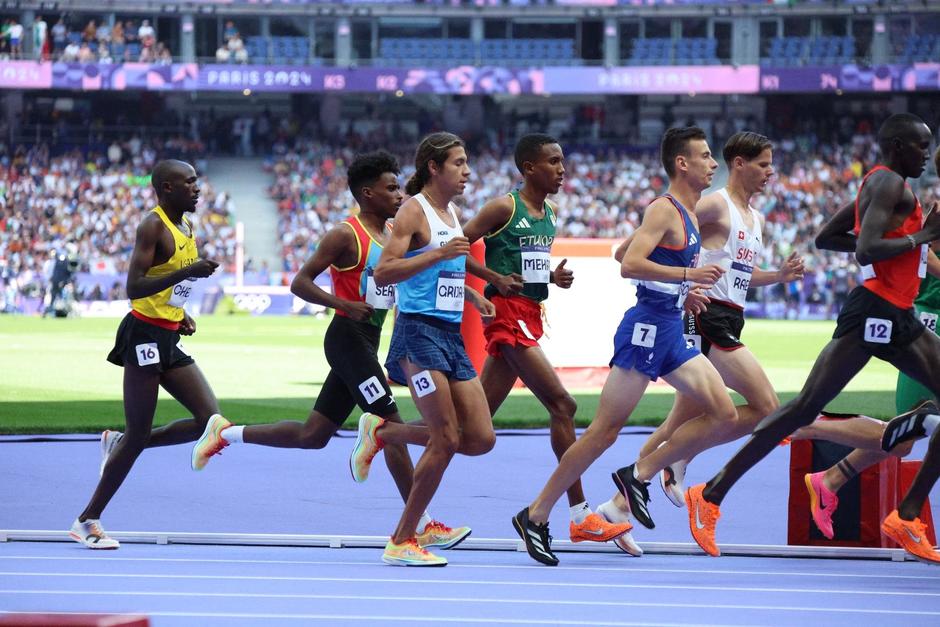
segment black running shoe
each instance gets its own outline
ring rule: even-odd
[[[638,522],[649,529],[653,529],[655,525],[649,513],[647,505],[650,500],[648,489],[650,482],[643,482],[634,478],[634,464],[621,468],[612,474],[612,478],[620,493],[627,499],[632,513]]]
[[[513,526],[523,541],[530,557],[543,564],[556,567],[559,561],[551,550],[551,544],[552,538],[549,534],[548,523],[538,524],[530,522],[528,506],[512,518]]]
[[[927,415],[934,414],[940,414],[940,409],[934,401],[928,400],[923,402],[913,409],[888,421],[882,437],[881,446],[884,451],[889,451],[900,443],[923,437],[927,434],[924,425],[924,420]]]

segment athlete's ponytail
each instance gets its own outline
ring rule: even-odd
[[[450,149],[465,146],[464,142],[456,135],[448,132],[436,132],[425,137],[418,146],[415,157],[415,172],[406,184],[405,190],[408,195],[413,196],[420,192],[429,181],[432,176],[428,165],[431,160],[440,166],[446,162]]]

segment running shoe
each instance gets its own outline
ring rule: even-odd
[[[926,400],[913,409],[890,420],[886,425],[882,437],[881,446],[883,450],[889,451],[900,443],[927,435],[924,423],[926,416],[932,414],[940,414],[940,409],[933,400]]]
[[[102,432],[100,439],[101,459],[99,471],[99,476],[103,475],[103,472],[109,458],[117,444],[123,436],[123,433],[116,431],[106,430]]]
[[[632,525],[631,520],[631,516],[629,512],[625,512],[609,501],[600,505],[596,510],[596,514],[605,520],[610,523],[627,523]],[[643,552],[642,548],[636,543],[632,535],[629,531],[613,540],[614,544],[622,551],[632,556],[637,557],[642,556]]]
[[[209,419],[202,435],[195,443],[192,453],[191,463],[192,469],[198,471],[203,469],[207,464],[210,458],[215,455],[221,453],[222,449],[230,445],[225,439],[221,437],[221,432],[232,425],[229,421],[219,414],[213,414]]]
[[[550,566],[557,566],[559,561],[551,549],[552,538],[549,533],[548,523],[537,524],[530,521],[528,506],[512,518],[513,526],[524,543],[529,556],[540,563]]]
[[[386,422],[383,418],[370,413],[363,413],[359,420],[357,438],[349,460],[351,474],[354,480],[359,483],[366,481],[373,460],[377,453],[385,446],[376,435],[376,431]]]
[[[635,464],[631,464],[612,473],[612,478],[619,491],[627,499],[631,512],[638,522],[648,529],[654,529],[655,525],[649,513],[647,505],[650,500],[648,488],[649,482],[638,481],[634,476],[634,470]]]
[[[118,541],[108,536],[101,525],[99,520],[88,519],[82,522],[77,519],[72,524],[69,534],[71,538],[89,548],[99,550],[117,549],[121,546]]]
[[[705,500],[703,494],[705,484],[699,484],[688,489],[685,496],[689,515],[690,530],[695,541],[706,553],[714,557],[720,556],[720,551],[716,544],[715,539],[716,524],[720,516],[720,510],[718,506]]]
[[[825,537],[831,540],[834,534],[832,519],[833,514],[838,506],[838,498],[835,492],[828,489],[824,484],[823,479],[825,471],[804,475],[804,480],[810,499],[811,515],[816,525]]]
[[[687,465],[687,460],[680,460],[666,467],[659,473],[660,484],[664,493],[669,501],[677,507],[685,507],[684,489],[684,481]]]
[[[385,548],[382,559],[387,564],[398,566],[446,566],[448,562],[445,558],[433,554],[420,546],[414,536],[397,545],[390,539]]]
[[[940,563],[940,553],[931,546],[926,536],[926,526],[919,518],[915,518],[911,521],[907,521],[900,518],[897,510],[893,510],[883,521],[881,525],[881,530],[883,534],[898,544],[906,551],[922,562],[936,565]]]
[[[449,549],[456,546],[471,535],[471,528],[465,526],[456,528],[451,528],[436,520],[433,520],[427,524],[422,532],[416,536],[417,541],[419,546],[423,548],[430,548]]]
[[[585,541],[602,542],[606,542],[617,538],[628,532],[632,529],[632,524],[628,523],[610,523],[596,513],[591,513],[578,525],[572,521],[569,526],[570,538],[572,542],[581,542]]]

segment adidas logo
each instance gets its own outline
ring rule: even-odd
[[[698,240],[697,239],[694,233],[691,233],[689,237],[689,245],[691,245],[696,244]]]
[[[520,220],[515,226],[514,228],[531,228],[531,225],[525,217],[524,217],[520,219]]]

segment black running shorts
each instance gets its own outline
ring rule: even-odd
[[[849,295],[839,315],[833,339],[849,335],[856,337],[872,356],[888,361],[892,360],[899,355],[927,329],[919,320],[914,309],[901,309],[862,286],[857,286]]]
[[[121,322],[116,334],[115,345],[108,355],[106,360],[121,367],[128,365],[135,366],[152,373],[160,373],[176,368],[187,366],[196,363],[184,348],[178,331],[172,331],[141,320],[128,313]]]
[[[728,351],[736,350],[744,346],[740,338],[745,322],[743,310],[722,303],[713,301],[707,305],[707,311],[697,315],[687,314],[684,319],[686,341],[695,343],[703,354],[707,356],[712,345],[719,350]]]
[[[347,317],[334,315],[324,338],[324,352],[331,369],[326,378],[315,404],[314,409],[325,416],[336,425],[341,426],[357,405],[364,411],[385,417],[398,411],[384,371],[377,358],[380,341],[381,328],[371,324],[354,321]]]

